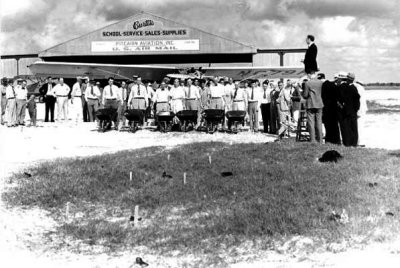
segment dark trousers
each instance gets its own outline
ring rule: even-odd
[[[45,122],[49,122],[49,113],[50,115],[50,121],[53,122],[54,122],[54,112],[56,100],[56,98],[52,96],[46,96],[45,103]]]
[[[85,96],[83,93],[82,98],[82,110],[83,122],[89,122],[89,115],[88,104],[85,98]]]
[[[317,142],[322,142],[322,109],[312,108],[311,109],[307,109],[308,129],[309,127],[310,141],[312,142],[319,141]]]
[[[327,142],[335,144],[340,144],[340,135],[339,122],[336,116],[330,116],[332,117],[325,118],[324,122],[325,130],[326,130],[325,137],[325,142]]]
[[[279,114],[277,105],[274,105],[270,104],[270,134],[276,134],[278,129],[280,128],[279,123]]]
[[[270,103],[266,103],[268,104],[261,104],[260,106],[263,123],[264,133],[268,133],[268,130],[272,131],[271,130],[271,107]]]
[[[114,113],[112,117],[112,121],[114,121],[116,128],[118,125],[118,102],[115,100],[105,100],[104,108],[109,109],[113,109],[114,111]]]
[[[341,132],[343,145],[348,146],[357,146],[358,140],[358,131],[357,116],[355,115],[353,116],[339,117],[340,131]]]
[[[36,116],[37,118],[36,112],[36,108],[28,108],[28,110],[31,122],[30,123],[31,125],[36,126]]]

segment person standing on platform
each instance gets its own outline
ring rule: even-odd
[[[281,87],[276,87],[276,85],[274,82],[270,82],[271,90],[271,123],[270,134],[277,134],[278,129],[280,128],[279,117],[279,109],[278,105],[277,100],[279,97],[280,92],[282,88],[282,84],[281,83]]]
[[[118,131],[118,125],[117,114],[118,106],[117,99],[119,98],[118,87],[114,85],[114,80],[111,76],[108,80],[108,85],[104,87],[103,93],[102,96],[102,103],[105,109],[109,109],[114,110],[112,114],[111,119],[114,123],[114,129]]]
[[[88,110],[89,122],[93,122],[96,121],[96,113],[99,108],[99,105],[101,97],[101,93],[99,88],[95,85],[95,81],[90,79],[86,87],[85,98],[86,103],[87,101]]]
[[[82,95],[81,99],[82,107],[82,112],[83,122],[89,122],[90,119],[89,116],[87,99],[85,95],[87,86],[89,82],[89,77],[85,77],[82,79],[81,88]]]
[[[78,76],[77,78],[77,82],[73,85],[71,94],[72,114],[73,119],[75,119],[75,123],[82,122],[83,120],[83,114],[82,95],[85,95],[82,91],[81,87],[82,83],[82,78]]]
[[[363,130],[365,123],[366,114],[368,110],[366,97],[365,93],[365,89],[360,81],[355,81],[355,74],[353,73],[349,73],[348,76],[349,83],[355,86],[360,97],[360,107],[357,113],[357,117],[358,117],[357,121],[358,137],[358,141],[357,145],[361,147],[365,147],[365,143],[364,139]]]
[[[330,81],[325,79],[325,75],[321,73],[317,76],[323,82],[322,87],[322,91],[321,93],[324,107],[323,108],[322,117],[322,121],[325,127],[325,143],[341,144],[340,135],[338,116],[338,108],[337,103],[338,99],[338,88],[335,82]]]
[[[27,88],[27,84],[26,80],[22,80],[22,85],[18,87],[17,86],[15,90],[16,96],[16,116],[17,124],[21,125],[25,125],[26,106],[27,102],[27,92],[28,94]]]
[[[17,123],[16,110],[16,94],[15,90],[13,86],[13,80],[11,79],[8,80],[8,85],[6,88],[7,108],[7,126],[10,127],[14,127],[18,125]]]
[[[323,104],[321,90],[322,92],[322,86],[323,82],[317,79],[316,74],[309,74],[310,80],[305,83],[305,88],[303,92],[303,97],[306,101],[307,119],[310,136],[310,142],[316,142],[322,143],[322,114]]]
[[[209,109],[213,109],[224,110],[225,105],[223,97],[224,95],[224,90],[223,86],[219,83],[218,82],[216,78],[210,81],[209,89],[210,99],[210,104]]]
[[[64,82],[63,78],[59,78],[59,82],[54,88],[55,93],[57,98],[57,106],[58,110],[57,115],[57,119],[60,123],[61,119],[61,116],[63,113],[64,117],[64,121],[68,120],[67,115],[67,107],[68,95],[70,91],[70,87],[66,84]]]
[[[348,74],[341,72],[339,75],[339,79],[340,83],[338,87],[338,101],[340,132],[341,132],[342,140],[343,145],[348,146],[357,146],[358,140],[358,132],[357,117],[357,113],[360,108],[360,96],[358,93],[357,89],[354,85],[349,83],[348,78]]]
[[[28,112],[30,117],[30,126],[36,127],[37,113],[37,109],[36,105],[35,96],[34,94],[31,94],[27,103]]]
[[[248,95],[248,112],[250,124],[250,130],[256,132],[258,131],[259,121],[258,117],[259,113],[259,105],[260,107],[259,99],[260,101],[262,97],[259,86],[258,88],[256,82],[257,81],[252,81],[249,88],[247,93]]]
[[[6,89],[8,85],[8,79],[5,77],[3,77],[1,81],[0,89],[1,97],[1,125],[4,125],[5,121],[5,117],[7,102],[6,93]]]
[[[314,42],[316,38],[312,35],[308,35],[306,38],[306,42],[308,46],[308,48],[305,54],[305,57],[303,61],[305,68],[305,73],[308,74],[313,74],[317,72],[319,70],[317,62],[317,57],[318,51],[317,47]]]

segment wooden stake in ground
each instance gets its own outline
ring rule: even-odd
[[[67,202],[66,207],[65,218],[66,216],[67,221],[69,221],[70,208],[70,204],[71,203]]]
[[[183,177],[183,183],[185,186],[186,182],[186,172],[184,172]]]
[[[211,159],[211,155],[209,153],[208,157],[209,155],[209,163],[211,166],[212,160]]]
[[[170,154],[167,155],[167,159],[169,162],[170,158]]]
[[[130,172],[130,181],[132,181],[132,172]]]
[[[139,205],[135,205],[134,212],[134,226],[138,226],[137,225],[139,221]]]

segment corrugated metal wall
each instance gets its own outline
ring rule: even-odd
[[[17,75],[17,61],[14,59],[2,59],[0,63],[0,76],[3,77],[13,77]],[[18,61],[19,68],[19,75],[32,75],[32,74],[27,66],[37,61],[40,61],[40,58],[23,58]]]

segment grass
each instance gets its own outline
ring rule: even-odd
[[[55,218],[62,223],[59,229],[60,233],[89,244],[98,244],[117,249],[144,246],[153,252],[167,256],[175,252],[181,255],[191,254],[207,257],[198,259],[198,265],[226,265],[220,256],[232,251],[246,241],[253,241],[257,249],[275,249],[277,242],[294,235],[310,236],[323,243],[345,240],[352,241],[353,237],[363,237],[362,243],[373,241],[387,241],[391,235],[399,232],[400,197],[399,193],[400,163],[399,152],[380,150],[347,148],[330,145],[316,145],[290,142],[276,144],[252,144],[196,143],[168,150],[158,147],[78,159],[60,159],[31,168],[32,178],[27,178],[22,174],[15,174],[12,180],[18,184],[1,196],[9,205],[30,207],[37,206],[50,211]],[[331,147],[337,150],[345,157],[338,164],[321,164],[315,159]],[[350,221],[346,225],[330,220],[331,210],[342,211],[343,208],[348,212]],[[135,205],[139,205],[142,219],[138,227],[132,227],[128,221]],[[71,220],[64,220],[68,201],[70,210]],[[231,171],[233,176],[223,177],[220,172]],[[183,172],[187,173],[187,183],[183,184]],[[384,230],[378,235],[373,234],[376,229]],[[173,178],[161,176],[164,171]],[[395,216],[385,216],[390,210]],[[129,180],[130,170],[133,178]],[[210,165],[208,156],[213,160]]]

